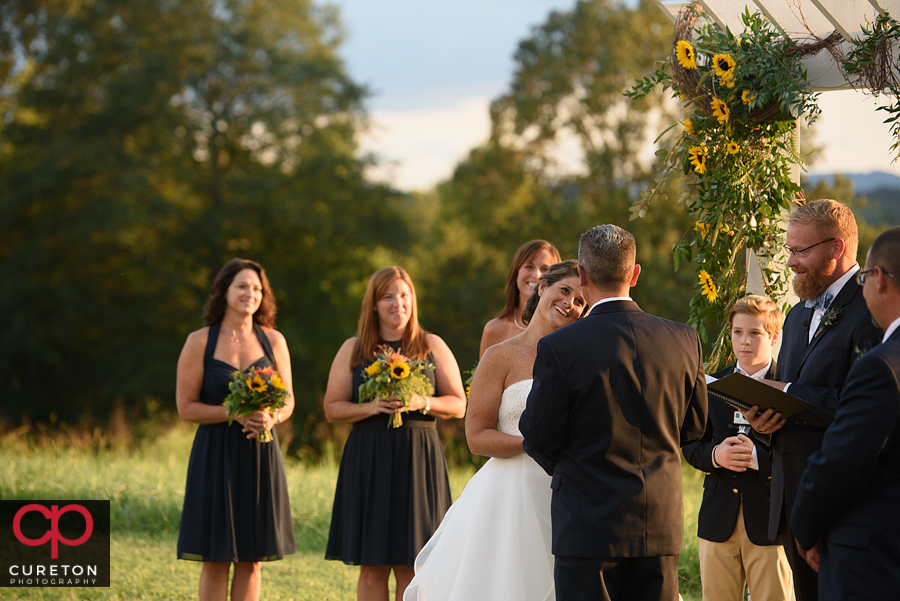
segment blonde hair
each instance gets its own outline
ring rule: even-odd
[[[854,215],[846,205],[831,199],[820,199],[809,202],[795,210],[788,218],[788,224],[813,224],[824,238],[840,238],[845,241],[847,255],[855,261],[858,248],[858,230]]]
[[[393,281],[402,280],[408,285],[411,293],[411,314],[401,341],[401,352],[410,358],[425,359],[431,349],[427,341],[427,332],[420,327],[417,317],[417,306],[415,288],[409,275],[401,267],[393,266],[380,269],[370,277],[362,303],[361,313],[358,325],[357,339],[351,355],[350,369],[373,358],[381,341],[379,334],[379,322],[376,307],[378,299],[383,295]]]
[[[728,316],[729,328],[733,325],[734,316],[737,314],[745,314],[755,316],[765,315],[765,330],[770,336],[778,332],[782,327],[784,318],[782,313],[778,306],[769,298],[765,296],[755,295],[750,294],[740,299],[732,306]]]

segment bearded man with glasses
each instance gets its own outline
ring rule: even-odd
[[[765,382],[811,403],[813,408],[786,421],[770,409],[759,415],[755,407],[743,413],[753,428],[756,437],[773,443],[772,475],[768,537],[772,538],[781,533],[786,554],[793,571],[795,593],[798,601],[815,601],[818,597],[817,575],[799,553],[790,528],[789,518],[808,457],[820,449],[826,430],[834,419],[844,381],[857,356],[879,343],[883,334],[872,319],[856,277],[860,269],[857,262],[858,232],[854,216],[848,207],[833,200],[816,200],[801,206],[789,216],[786,237],[787,265],[794,272],[793,289],[802,302],[796,304],[787,315],[774,381]]]

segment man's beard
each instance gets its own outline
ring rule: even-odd
[[[834,259],[826,256],[819,264],[808,267],[806,272],[801,279],[795,274],[792,284],[795,292],[801,300],[809,300],[814,298],[826,290],[836,269],[837,263]]]

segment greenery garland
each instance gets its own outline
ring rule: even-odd
[[[672,89],[684,102],[691,115],[683,121],[683,131],[670,150],[664,151],[663,174],[632,207],[632,219],[644,216],[653,198],[683,173],[687,181],[681,200],[696,223],[673,248],[675,270],[684,262],[696,261],[698,278],[690,309],[689,324],[696,328],[703,342],[708,342],[708,329],[727,324],[727,313],[735,301],[747,293],[746,248],[756,252],[762,266],[766,293],[778,303],[785,297],[789,280],[786,265],[774,262],[783,240],[782,214],[802,192],[793,175],[794,166],[806,166],[795,145],[795,116],[803,114],[810,124],[818,116],[817,94],[810,93],[800,61],[808,52],[780,34],[762,15],[745,12],[742,18],[746,30],[738,36],[709,22],[698,29],[696,45],[692,39],[694,24],[703,11],[695,2],[681,11],[669,62],[663,62],[652,76],[637,82],[626,96],[639,99],[659,86]],[[730,359],[728,327],[721,327],[706,364],[711,370]]]

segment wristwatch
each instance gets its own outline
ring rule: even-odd
[[[430,396],[426,396],[426,405],[422,412],[425,416],[429,413],[430,409]]]

